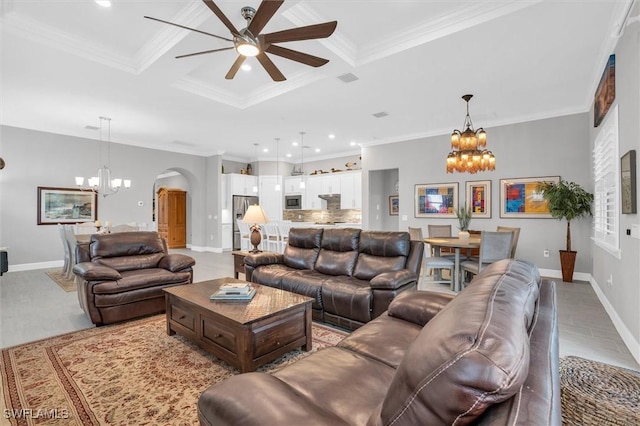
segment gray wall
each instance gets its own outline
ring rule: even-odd
[[[498,225],[520,227],[521,231],[516,257],[533,262],[543,269],[560,271],[558,250],[565,248],[566,222],[553,219],[501,219],[499,215],[499,187],[501,178],[513,178],[555,176],[581,184],[591,192],[590,153],[587,143],[588,137],[588,115],[584,113],[505,126],[486,128],[488,135],[488,148],[496,155],[497,163],[495,172],[483,172],[475,174],[447,174],[445,170],[445,159],[450,149],[449,134],[393,144],[364,147],[363,152],[363,221],[374,217],[370,210],[374,204],[370,202],[369,195],[381,192],[375,188],[383,182],[370,182],[371,171],[399,168],[399,179],[400,215],[392,217],[398,221],[398,229],[405,230],[409,227],[422,227],[425,235],[428,223],[451,224],[453,229],[457,229],[458,223],[457,219],[414,218],[414,184],[455,182],[459,183],[459,202],[464,202],[466,181],[479,180],[492,180],[492,217],[488,219],[472,219],[470,228],[474,230],[495,230]],[[591,220],[582,220],[572,223],[572,242],[578,249],[576,272],[587,274],[591,271]],[[549,258],[543,258],[544,248],[552,252]],[[367,222],[363,222],[363,229],[371,225]]]
[[[621,255],[619,259],[593,243],[592,248],[593,255],[592,266],[592,283],[605,299],[605,307],[613,314],[612,318],[620,331],[620,322],[627,329],[627,333],[621,332],[623,338],[636,358],[640,363],[640,240],[626,235],[626,230],[631,228],[632,224],[638,225],[640,221],[638,214],[619,215],[620,233],[619,238]],[[624,155],[627,151],[635,149],[638,162],[640,152],[640,24],[636,23],[627,27],[615,50],[616,58],[615,70],[616,88],[616,97],[610,112],[617,104],[619,111],[619,156]],[[593,108],[589,113],[588,125],[591,150],[599,128],[593,128]],[[640,11],[640,4],[637,4],[632,16],[637,16]],[[600,70],[604,70],[604,63],[597,65]],[[636,165],[636,177],[640,176]],[[606,283],[611,276],[611,285]]]
[[[55,225],[37,225],[37,186],[75,188],[75,176],[95,176],[100,163],[98,141],[5,126],[0,129],[1,151],[7,165],[0,175],[0,194],[1,206],[0,229],[0,246],[9,247],[9,266],[60,261],[64,256]],[[193,245],[205,247],[205,230],[204,215],[195,213],[204,211],[205,189],[205,158],[201,157],[111,143],[111,167],[114,176],[131,178],[132,188],[107,197],[98,196],[98,218],[104,221],[109,220],[114,224],[131,222],[150,223],[154,183],[158,175],[167,170],[179,171],[189,181],[192,197],[191,206],[194,213],[190,219],[192,226],[191,240]],[[143,207],[138,206],[139,201],[143,202]]]

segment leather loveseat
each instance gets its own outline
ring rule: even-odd
[[[193,279],[192,266],[196,263],[193,258],[180,254],[168,254],[166,243],[157,232],[122,232],[109,234],[95,234],[91,236],[88,250],[79,246],[76,251],[78,263],[72,268],[76,276],[79,303],[92,322],[97,325],[107,324],[144,316],[165,311],[165,296],[162,290],[167,287],[191,283]]]
[[[200,425],[369,425],[492,425],[561,425],[557,317],[554,282],[541,279],[536,266],[524,262],[506,259],[490,265],[457,295],[424,291],[406,291],[392,301],[387,312],[355,331],[336,346],[322,349],[271,374],[254,372],[234,376],[205,390],[198,400]]]
[[[247,280],[260,284],[285,290],[313,298],[312,309],[313,319],[341,326],[350,329],[356,329],[384,312],[393,298],[402,292],[416,288],[423,255],[424,246],[422,242],[411,241],[407,232],[364,231],[352,228],[325,229],[319,228],[291,228],[284,254],[265,252],[246,256],[244,261]]]

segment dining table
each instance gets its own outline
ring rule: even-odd
[[[468,253],[472,249],[480,247],[480,242],[481,240],[479,235],[472,234],[467,238],[451,237],[423,238],[424,243],[429,244],[434,250],[434,256],[440,256],[440,251],[441,247],[454,248],[454,267],[452,285],[452,290],[458,292],[462,290],[461,269],[460,271],[461,250],[466,248]]]

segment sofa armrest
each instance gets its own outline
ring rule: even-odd
[[[102,280],[117,280],[123,278],[118,271],[105,265],[96,264],[91,262],[83,262],[75,265],[73,268],[73,272],[87,281]]]
[[[394,317],[401,319],[423,326],[430,320],[457,295],[447,293],[415,290],[416,291],[407,291],[400,294],[390,303],[388,310],[388,315]]]
[[[197,405],[200,424],[204,426],[267,425],[303,424],[308,425],[346,425],[345,421],[316,404],[313,399],[302,394],[272,375],[252,372],[234,376],[209,388],[201,394]],[[247,394],[247,389],[251,389],[258,397],[252,397]]]
[[[283,256],[284,255],[272,252],[262,252],[250,254],[244,257],[244,263],[254,268],[262,265],[275,264],[280,264],[284,263]]]
[[[186,255],[180,254],[168,254],[163,257],[159,262],[157,267],[164,269],[174,272],[180,271],[193,266],[197,262],[191,257]]]
[[[417,281],[418,275],[414,272],[407,269],[403,269],[401,270],[385,272],[378,275],[371,279],[370,284],[371,287],[377,289],[389,289],[391,290],[399,288],[407,284]]]

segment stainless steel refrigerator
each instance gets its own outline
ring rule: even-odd
[[[233,195],[233,250],[241,250],[240,232],[238,228],[238,219],[241,220],[244,216],[250,205],[258,204],[260,199],[256,196],[243,196]]]

